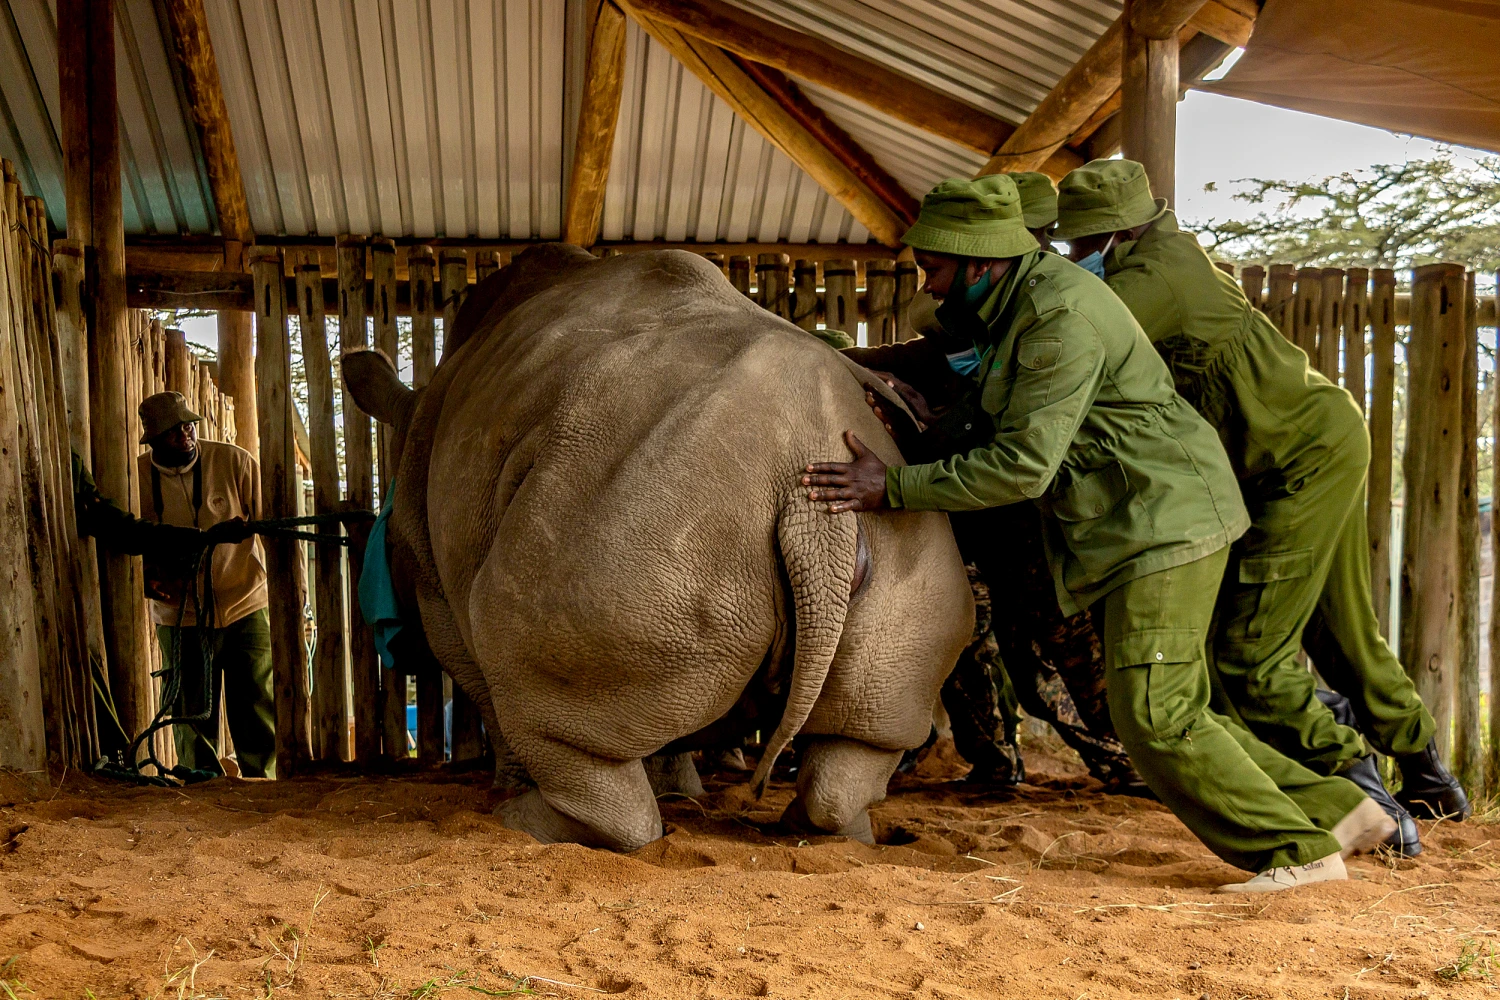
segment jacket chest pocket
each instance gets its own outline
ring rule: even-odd
[[[1313,549],[1299,549],[1243,556],[1238,565],[1236,590],[1230,599],[1233,605],[1226,627],[1226,638],[1252,640],[1289,634],[1303,617],[1308,604],[1301,592],[1306,589],[1313,572]]]

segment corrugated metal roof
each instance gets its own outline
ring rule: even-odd
[[[627,25],[626,79],[600,231],[605,240],[730,241],[867,242],[869,232],[784,155],[747,124],[633,22]]]
[[[213,233],[212,201],[180,87],[174,75],[153,0],[120,0],[117,10],[116,50],[124,184],[123,207],[127,231],[135,233]],[[16,162],[28,192],[44,197],[53,226],[62,230],[66,224],[61,145],[61,118],[57,62],[56,4],[50,0],[0,0],[0,154]]]
[[[735,5],[792,28],[816,36],[1012,122],[1019,124],[1121,13],[1122,0],[728,0]]]
[[[568,163],[582,85],[586,0],[210,0],[205,5],[254,229],[260,235],[328,237],[344,233],[521,240],[559,236]],[[627,27],[627,79],[600,235],[606,240],[866,242],[869,232],[633,23]],[[1120,0],[730,0],[768,19],[817,36],[1015,122],[1019,122],[1119,13]],[[210,194],[156,0],[118,0],[118,49],[127,231],[134,233],[214,232]],[[0,153],[17,161],[28,191],[43,195],[54,226],[65,226],[54,0],[0,0]],[[807,94],[916,197],[942,177],[973,172],[983,158],[824,89],[804,84]]]

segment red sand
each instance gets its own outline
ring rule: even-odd
[[[495,800],[484,777],[322,778],[270,783],[226,779],[178,791],[121,787],[69,775],[60,791],[32,801],[0,781],[0,952],[0,978],[17,998],[479,997],[522,986],[548,996],[585,997],[597,991],[652,998],[761,996],[933,998],[1283,997],[1358,998],[1478,995],[1493,989],[1490,955],[1500,923],[1500,854],[1487,824],[1422,824],[1428,852],[1416,861],[1355,860],[1351,882],[1250,899],[1210,895],[1209,888],[1244,876],[1213,858],[1160,805],[1104,795],[1062,760],[1027,754],[1035,782],[1012,795],[984,796],[944,780],[963,768],[940,750],[874,811],[880,847],[827,838],[801,842],[764,833],[791,795],[781,784],[755,804],[740,786],[711,781],[704,800],[663,802],[670,834],[632,857],[567,845],[541,846],[490,816]]]

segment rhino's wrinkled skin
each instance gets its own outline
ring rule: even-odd
[[[798,476],[808,461],[848,460],[842,433],[849,427],[889,463],[901,458],[865,402],[859,372],[833,350],[743,298],[704,260],[687,252],[655,251],[598,260],[576,248],[550,245],[528,251],[472,292],[430,386],[415,393],[401,387],[383,356],[367,351],[344,357],[345,382],[360,406],[395,427],[399,486],[388,533],[402,605],[417,609],[431,649],[495,727],[538,786],[501,809],[508,823],[546,841],[571,840],[628,851],[661,836],[661,820],[640,759],[707,727],[776,730],[754,780],[763,784],[776,753],[799,731],[807,740],[788,823],[869,839],[868,805],[880,800],[902,750],[924,742],[937,690],[970,633],[973,610],[966,577],[944,515],[929,513],[830,514],[807,500]]]

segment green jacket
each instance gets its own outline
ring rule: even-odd
[[[197,529],[160,524],[139,519],[110,499],[103,496],[77,452],[71,454],[75,513],[79,537],[95,537],[105,548],[131,555],[144,555],[166,563],[189,562],[203,547],[202,532]]]
[[[1193,235],[1181,232],[1174,214],[1169,212],[1136,241],[1120,245],[1105,263],[1109,286],[1127,306],[1170,368],[1177,389],[1217,431],[1250,503],[1289,495],[1321,464],[1322,456],[1365,434],[1364,421],[1350,394],[1310,367],[1307,355],[1283,336],[1263,313],[1253,308],[1233,278],[1213,265]]]
[[[1047,548],[1062,611],[1072,615],[1129,580],[1197,560],[1230,544],[1250,523],[1230,466],[1211,429],[1173,389],[1167,369],[1128,313],[1103,282],[1057,255],[1034,252],[1023,256],[979,311],[980,322],[973,331],[948,330],[949,335],[969,334],[985,359],[976,383],[982,408],[992,419],[995,433],[989,443],[935,463],[890,468],[886,496],[893,507],[921,510],[972,510],[1034,499],[1045,515]]]

